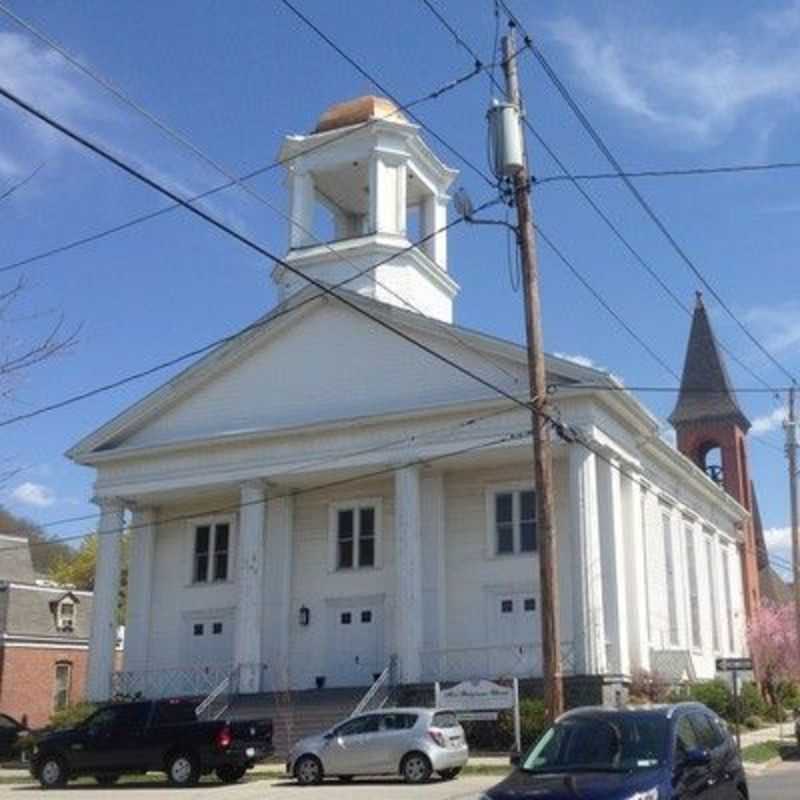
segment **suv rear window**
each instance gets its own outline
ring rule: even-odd
[[[434,714],[432,723],[434,727],[445,728],[453,728],[459,725],[457,717],[455,713],[447,711],[448,712],[438,712]]]
[[[192,703],[184,701],[163,701],[156,704],[153,720],[153,724],[176,724],[196,721],[195,707]]]

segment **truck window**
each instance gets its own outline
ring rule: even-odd
[[[164,701],[156,704],[156,707],[153,718],[153,724],[163,725],[174,724],[178,724],[196,721],[195,707],[193,703],[182,701]]]

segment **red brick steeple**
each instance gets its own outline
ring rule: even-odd
[[[702,300],[702,296],[698,291],[677,405],[668,419],[677,431],[677,448],[716,481],[747,510],[752,512],[753,504],[746,449],[746,435],[750,427],[749,421],[739,406]],[[745,589],[745,607],[748,619],[760,603],[757,549],[751,520],[744,527],[744,541],[741,551]]]

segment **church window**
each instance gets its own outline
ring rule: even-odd
[[[516,491],[496,491],[493,496],[493,513],[494,555],[508,555],[534,552],[537,548],[536,500],[534,490],[518,490]]]
[[[333,543],[332,568],[336,570],[367,569],[377,567],[379,559],[380,535],[379,525],[380,507],[377,500],[337,504],[332,515],[332,525],[331,538]]]
[[[231,550],[231,526],[229,521],[222,521],[196,525],[194,531],[193,583],[202,583],[222,582],[228,580],[230,570]]]
[[[706,557],[707,563],[711,610],[712,646],[714,652],[719,652],[720,648],[719,625],[719,606],[717,594],[717,589],[714,556],[714,539],[710,536],[706,538]]]
[[[671,516],[669,512],[665,511],[662,516],[665,562],[667,605],[668,635],[670,644],[675,645],[679,644],[679,633],[677,611],[677,605],[673,548]]]
[[[698,649],[702,647],[701,626],[699,600],[699,593],[696,558],[695,539],[694,531],[691,525],[686,525],[685,527],[689,596],[692,646]]]

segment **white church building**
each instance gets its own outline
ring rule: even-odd
[[[419,130],[383,99],[368,97],[330,108],[311,135],[288,136],[283,147],[292,218],[286,263],[330,286],[355,278],[336,290],[347,302],[325,294],[279,264],[272,272],[280,303],[257,322],[73,446],[68,457],[96,470],[95,497],[101,513],[89,671],[89,697],[100,701],[114,694],[205,694],[233,670],[241,693],[366,686],[392,661],[400,684],[509,676],[534,679],[541,674],[540,597],[529,416],[525,410],[411,344],[411,338],[526,400],[526,352],[522,346],[453,324],[458,287],[448,270],[446,225],[449,190],[456,176],[421,139]],[[592,447],[555,439],[553,447],[563,671],[568,682],[598,687],[623,683],[639,668],[676,678],[713,678],[716,657],[744,654],[745,619],[740,551],[748,513],[698,467],[661,439],[659,421],[608,374],[548,356],[547,367],[559,413]],[[120,575],[121,537],[129,529],[128,613],[123,672],[114,672],[115,612]],[[335,239],[322,243],[311,235],[318,203],[336,219]],[[426,242],[415,248],[408,230],[414,217]]]

